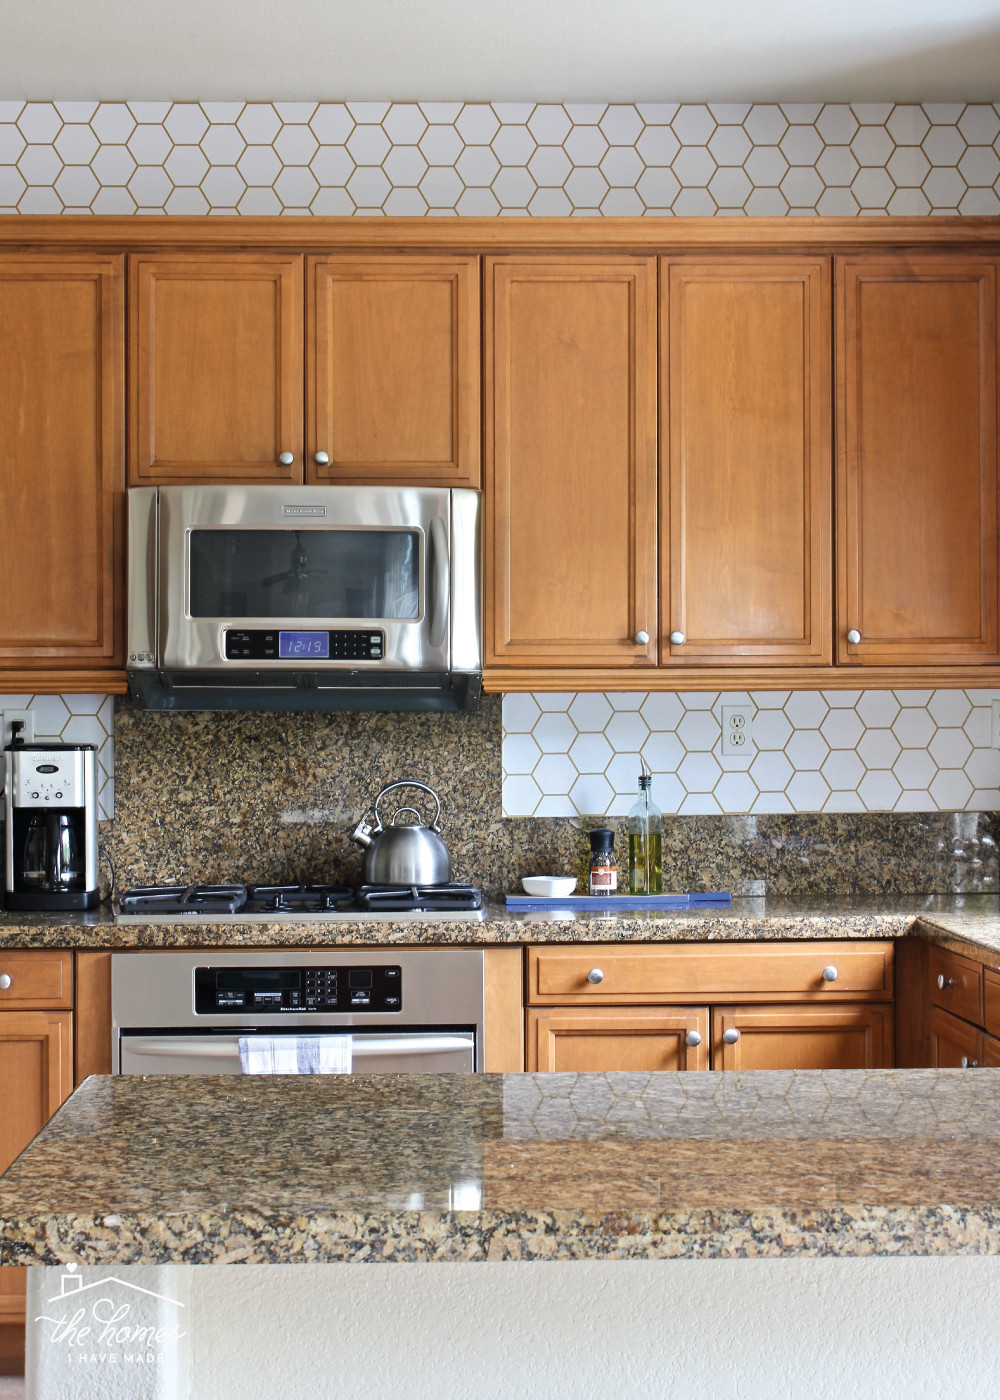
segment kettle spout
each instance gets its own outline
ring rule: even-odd
[[[366,813],[350,836],[350,840],[356,844],[364,848],[369,847],[372,842],[372,829],[368,819],[370,814]]]

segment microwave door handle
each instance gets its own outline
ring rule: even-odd
[[[446,637],[450,588],[450,570],[446,524],[441,517],[436,516],[431,519],[430,526],[431,561],[430,566],[431,595],[430,642],[432,646],[439,647],[443,645]]]

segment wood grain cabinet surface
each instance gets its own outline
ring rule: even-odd
[[[982,1031],[954,1015],[935,1006],[930,1010],[930,1068],[977,1068],[983,1063],[983,1036]]]
[[[752,1005],[712,1008],[712,1067],[725,1070],[854,1069],[880,1069],[892,1065],[892,1006],[838,1004],[827,1006]]]
[[[335,255],[307,260],[307,385],[308,415],[307,482],[480,486],[480,325],[479,260],[477,256],[401,255]]]
[[[528,1071],[585,1072],[707,1070],[709,1066],[709,1011],[707,1007],[581,1007],[573,1006],[528,1010],[526,1043]]]
[[[841,664],[995,663],[998,656],[997,579],[997,371],[996,258],[953,255],[911,257],[870,254],[837,259],[837,379],[839,460],[837,464],[838,600],[837,659]]]
[[[661,563],[661,665],[816,665],[832,661],[832,558],[831,271],[829,258],[758,257],[741,259],[669,258],[660,265]]]
[[[182,253],[133,255],[130,259],[130,446],[129,479],[132,485],[211,482],[302,482],[303,350],[303,258],[295,254]],[[293,459],[283,465],[282,453]]]
[[[648,256],[562,257],[488,257],[484,264],[484,340],[487,615],[486,660],[488,666],[649,668],[656,662],[656,260]]]
[[[56,672],[56,689],[102,689],[100,671],[123,665],[124,311],[123,258],[96,254],[43,255],[0,253],[0,669],[6,691],[36,691],[35,678],[19,680],[17,672]]]

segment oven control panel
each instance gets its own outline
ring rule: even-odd
[[[196,967],[195,972],[195,1010],[197,1014],[319,1013],[398,1012],[402,1010],[402,979],[400,966],[349,966],[284,967],[247,965],[235,967]]]
[[[282,661],[306,663],[317,661],[361,661],[382,660],[386,651],[383,631],[334,629],[309,630],[271,629],[229,629],[225,631],[225,656],[227,660]]]

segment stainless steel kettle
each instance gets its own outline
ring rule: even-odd
[[[451,876],[451,860],[440,832],[441,803],[437,793],[428,785],[420,781],[403,779],[391,783],[381,790],[374,803],[351,835],[352,840],[365,848],[362,873],[363,883],[389,885],[436,885],[449,883]],[[416,809],[408,806],[397,808],[387,827],[382,824],[379,808],[380,801],[390,792],[401,787],[415,787],[431,795],[436,802],[436,811],[430,826],[423,825]],[[417,820],[397,825],[397,819],[406,813]]]

